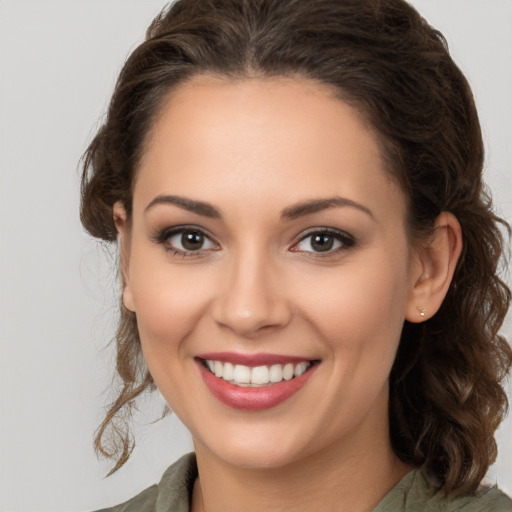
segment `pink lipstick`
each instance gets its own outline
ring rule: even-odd
[[[272,354],[246,354],[222,352],[201,354],[195,359],[204,382],[212,394],[224,404],[233,408],[257,411],[275,407],[297,393],[306,383],[315,371],[319,361],[301,357]]]

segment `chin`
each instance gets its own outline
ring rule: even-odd
[[[223,442],[218,439],[208,445],[194,441],[196,451],[204,448],[208,451],[231,466],[247,469],[275,469],[284,467],[311,454],[313,443],[298,439],[294,435],[282,436],[277,433],[253,434],[249,433],[231,437]]]
[[[264,450],[256,448],[248,450],[234,450],[232,449],[224,450],[218,455],[228,464],[243,469],[249,469],[253,470],[262,469],[277,469],[282,468],[296,461],[298,457],[297,454],[279,452],[275,450]]]

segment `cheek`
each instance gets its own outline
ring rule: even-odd
[[[208,308],[213,288],[208,272],[192,266],[181,268],[174,267],[160,256],[151,261],[141,255],[133,254],[131,263],[130,276],[130,282],[141,341],[148,364],[153,357],[158,357],[164,352],[176,354],[176,350],[181,348],[181,343],[196,326],[204,312]]]
[[[141,268],[133,273],[133,283],[137,320],[142,350],[147,366],[157,386],[171,408],[182,419],[187,417],[186,398],[190,392],[184,372],[188,371],[194,363],[190,353],[194,346],[190,341],[208,306],[211,290],[211,286],[206,276],[192,275],[182,269],[175,271],[169,264]]]
[[[304,298],[301,308],[302,313],[310,325],[314,325],[328,345],[331,352],[336,354],[336,364],[342,365],[352,373],[360,360],[362,368],[366,364],[368,368],[388,370],[392,364],[399,340],[405,316],[405,310],[408,293],[407,278],[403,270],[406,266],[406,261],[397,261],[395,257],[374,254],[362,264],[348,264],[329,274],[325,279],[302,279],[300,295]]]

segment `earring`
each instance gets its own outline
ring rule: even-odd
[[[418,306],[417,308],[421,317],[424,318],[426,313],[426,308],[422,306]]]

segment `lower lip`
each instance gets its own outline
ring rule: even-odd
[[[245,387],[237,386],[213,375],[204,365],[201,361],[196,360],[203,380],[210,391],[216,398],[224,404],[235,409],[251,410],[255,411],[269,409],[278,405],[285,401],[299,391],[306,383],[312,375],[318,365],[315,364],[299,377],[266,386],[256,387]]]

